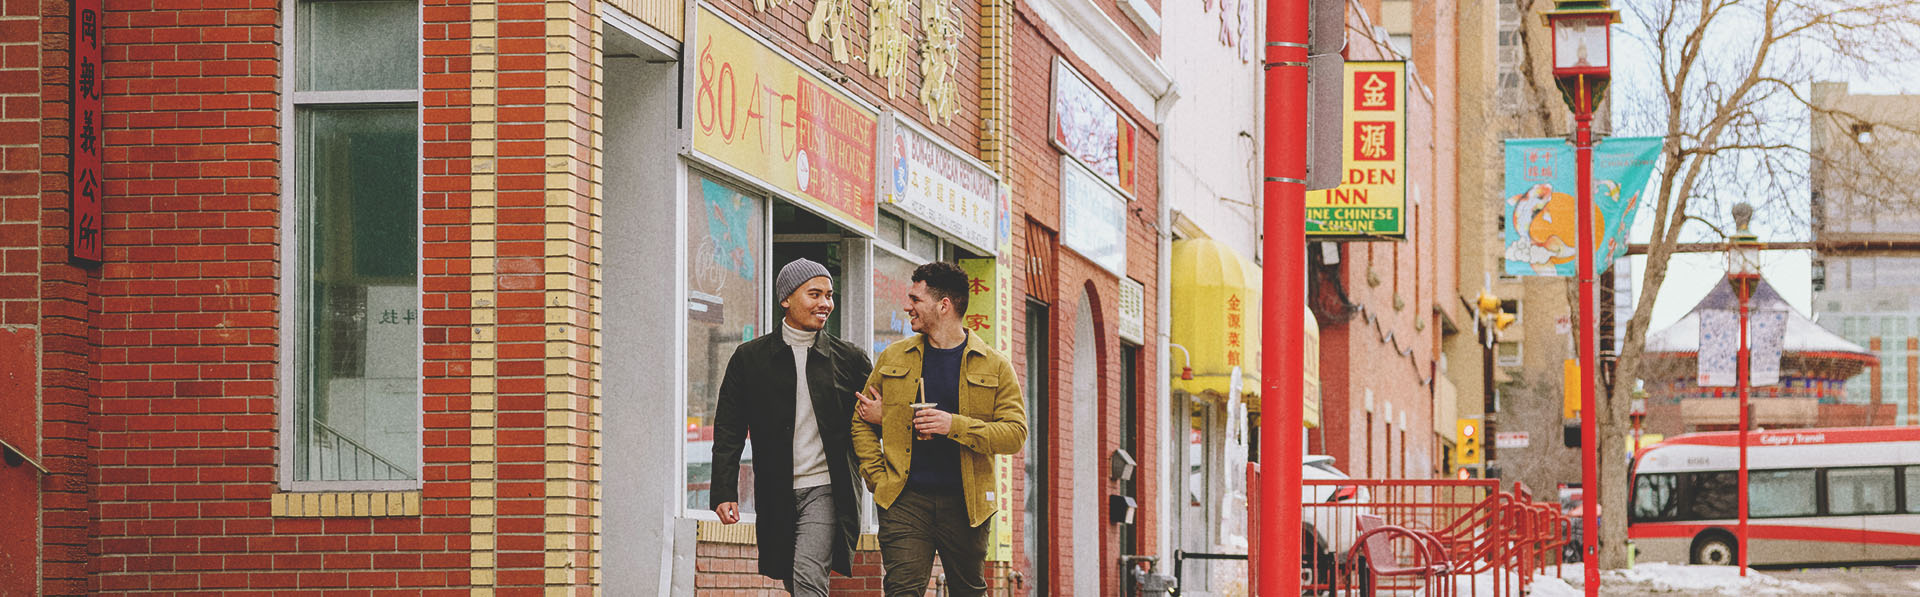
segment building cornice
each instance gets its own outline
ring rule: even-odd
[[[1164,121],[1166,111],[1178,97],[1173,91],[1173,77],[1162,68],[1158,60],[1142,49],[1121,26],[1095,4],[1086,0],[1031,0],[1024,3],[1041,20],[1054,30],[1072,53],[1092,69],[1094,74],[1108,82],[1121,97],[1115,98],[1130,104],[1134,109],[1152,113],[1156,125]]]

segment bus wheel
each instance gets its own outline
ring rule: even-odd
[[[1691,552],[1691,562],[1695,564],[1731,566],[1736,564],[1736,548],[1732,537],[1720,532],[1713,532],[1704,534],[1695,540]]]

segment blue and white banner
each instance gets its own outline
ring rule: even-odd
[[[1503,242],[1507,275],[1575,276],[1577,237],[1576,165],[1574,147],[1564,138],[1510,139],[1505,142],[1506,159]],[[1662,145],[1659,137],[1609,138],[1597,144],[1592,153],[1593,202],[1596,214],[1596,273],[1602,272],[1627,250],[1628,235],[1641,195],[1647,186]]]

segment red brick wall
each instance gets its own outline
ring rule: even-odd
[[[1158,229],[1152,222],[1158,217],[1158,131],[1144,115],[1151,107],[1127,106],[1107,81],[1068,51],[1059,37],[1021,4],[1013,34],[1015,49],[1011,71],[1009,181],[1014,189],[1014,245],[1024,260],[1026,241],[1023,223],[1029,218],[1052,230],[1059,230],[1059,151],[1050,145],[1050,86],[1054,57],[1063,56],[1142,127],[1136,154],[1137,192],[1130,206],[1139,210],[1127,217],[1128,277],[1145,284],[1144,304],[1157,305]],[[1120,342],[1117,336],[1118,278],[1070,250],[1055,247],[1050,330],[1051,368],[1049,418],[1044,429],[1032,428],[1028,432],[1048,434],[1048,461],[1064,463],[1091,457],[1102,461],[1101,478],[1106,480],[1105,455],[1119,445],[1119,420],[1111,412],[1120,405]],[[1055,466],[1047,483],[1050,503],[1046,545],[1051,595],[1069,595],[1074,575],[1100,574],[1103,594],[1120,594],[1118,527],[1107,523],[1106,496],[1119,492],[1120,484],[1109,480],[1094,488],[1075,488],[1069,467]],[[1101,431],[1097,455],[1073,454],[1073,403],[1071,394],[1076,304],[1085,296],[1092,300],[1099,355]],[[1164,422],[1158,420],[1158,386],[1162,381],[1151,344],[1140,355],[1139,470],[1137,527],[1139,551],[1149,554],[1157,550],[1158,463],[1147,455],[1157,454],[1156,435]],[[1071,544],[1073,516],[1096,516],[1103,533],[1099,547]],[[1071,507],[1076,491],[1096,491],[1101,505],[1097,512],[1075,512]],[[1016,363],[1025,363],[1026,329],[1021,325],[1014,342]],[[1024,546],[1024,512],[1016,511],[1014,521],[1016,552]],[[1016,474],[1016,504],[1024,504],[1027,481],[1023,472]],[[1148,340],[1158,336],[1157,319],[1148,313],[1143,334]],[[1016,283],[1019,291],[1032,296],[1024,271]],[[1017,301],[1015,321],[1025,322],[1025,301]],[[1022,553],[1015,556],[1020,570],[1034,569]],[[1035,455],[1023,454],[1015,469],[1024,472],[1024,459]]]
[[[93,518],[85,589],[94,592],[285,590],[296,588],[444,588],[467,583],[467,520],[461,467],[432,465],[466,458],[433,449],[463,440],[434,414],[462,401],[443,396],[427,399],[428,476],[422,517],[298,519],[270,517],[268,497],[277,489],[277,366],[280,253],[280,53],[280,2],[208,3],[190,0],[162,5],[109,2],[106,18],[107,265],[102,268],[91,320],[65,316],[93,327],[97,401],[91,416]],[[446,205],[444,173],[467,170],[435,141],[465,135],[444,123],[465,118],[465,110],[435,111],[435,104],[459,104],[464,93],[435,93],[433,89],[466,89],[463,59],[426,59],[428,90],[423,112],[428,120],[426,160],[429,239],[466,236],[431,213]],[[465,32],[444,22],[464,18],[464,8],[450,15],[428,2],[426,43],[430,55],[465,54],[465,47],[435,43]],[[427,332],[430,356],[464,317],[449,316],[447,295],[431,293],[433,274],[448,266],[429,263],[428,322],[444,327]],[[43,234],[51,250],[65,232]],[[47,207],[49,229],[64,214]]]
[[[0,327],[0,391],[0,433],[0,439],[40,459],[40,403],[37,337],[40,256],[39,252],[40,124],[40,19],[38,2],[0,2]],[[34,467],[0,465],[0,527],[0,594],[39,594],[41,555],[41,475]]]
[[[26,143],[0,142],[0,216],[9,230],[0,243],[7,279],[0,302],[5,326],[36,326],[39,344],[38,387],[38,414],[39,446],[29,447],[53,473],[36,481],[38,492],[40,591],[46,594],[77,594],[85,591],[88,496],[86,489],[88,442],[86,410],[89,375],[89,273],[66,264],[69,101],[67,46],[70,4],[9,0],[4,3],[4,74],[0,81],[0,128],[0,139],[21,140]],[[38,136],[32,128],[19,129],[17,123],[38,121]],[[31,505],[16,512],[31,521]]]

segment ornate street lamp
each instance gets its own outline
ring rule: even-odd
[[[1610,79],[1610,26],[1620,19],[1605,0],[1575,1],[1559,0],[1554,10],[1543,15],[1553,32],[1553,77],[1574,115],[1577,180],[1577,272],[1579,292],[1579,357],[1581,396],[1595,396],[1598,323],[1592,190],[1592,148],[1591,119]],[[1584,586],[1586,596],[1597,597],[1599,589],[1598,548],[1598,495],[1602,486],[1598,479],[1597,460],[1599,448],[1595,416],[1599,408],[1583,407],[1581,416],[1583,487],[1588,488],[1582,503]],[[1597,399],[1583,401],[1583,405],[1599,404]]]
[[[1751,361],[1749,338],[1749,312],[1751,299],[1761,280],[1759,256],[1762,246],[1757,236],[1748,228],[1754,207],[1742,201],[1734,206],[1731,211],[1737,227],[1736,233],[1729,237],[1730,245],[1727,252],[1729,282],[1739,299],[1739,340],[1737,356],[1737,382],[1739,402],[1738,534],[1737,561],[1742,576],[1746,575],[1748,556],[1748,522],[1749,506],[1748,479],[1748,434],[1751,426],[1750,407]]]

